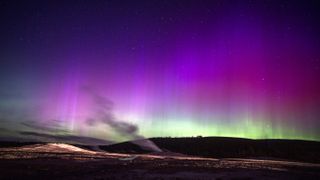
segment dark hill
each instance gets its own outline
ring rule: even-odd
[[[198,137],[194,138],[151,138],[150,140],[154,142],[161,150],[197,156],[217,158],[248,158],[271,159],[283,159],[297,161],[311,162],[320,163],[320,142],[312,141],[275,139],[261,140],[257,140],[237,138],[215,137]],[[101,146],[100,148],[109,152],[134,153],[148,153],[149,151],[142,148],[137,145],[130,142],[126,142],[122,143],[106,146]]]
[[[6,141],[0,141],[0,148],[16,147],[19,147],[29,145],[42,144],[46,144],[42,142],[22,142]]]

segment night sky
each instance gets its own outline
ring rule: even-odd
[[[192,0],[98,0],[38,1],[30,0],[26,1],[0,0],[0,139],[8,140],[70,141],[84,143],[92,143],[106,141],[119,141],[147,137],[216,136],[239,137],[259,139],[272,138],[320,140],[320,7],[315,1],[243,0]]]

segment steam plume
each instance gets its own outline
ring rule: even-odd
[[[94,105],[93,105],[96,110],[95,118],[91,117],[86,120],[88,125],[92,125],[96,123],[96,122],[100,122],[106,124],[122,136],[128,137],[135,140],[135,141],[132,142],[134,143],[145,149],[154,151],[159,152],[162,150],[156,146],[153,142],[149,140],[144,138],[143,136],[138,133],[139,129],[138,126],[126,122],[117,118],[114,114],[114,103],[110,100],[100,95],[88,87],[84,87],[83,90],[91,96],[93,100]]]

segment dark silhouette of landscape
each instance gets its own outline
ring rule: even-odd
[[[151,138],[150,140],[156,144],[160,148],[164,151],[167,151],[197,156],[215,158],[249,158],[289,160],[296,161],[320,163],[320,142],[312,141],[296,140],[274,139],[255,140],[239,138],[217,137],[187,137],[183,138]],[[101,146],[100,148],[109,152],[134,153],[144,153],[151,152],[150,150],[144,149],[137,145],[131,142],[125,142],[106,146]]]
[[[281,140],[277,139],[269,140],[256,140],[236,138],[218,137],[192,137],[188,138],[154,138],[131,141],[108,145],[92,146],[91,145],[67,144],[60,142],[53,143],[39,142],[0,142],[0,179],[111,179],[232,179],[236,178],[245,179],[320,179],[320,166],[319,162],[320,146],[320,142],[296,140]],[[159,147],[155,148],[148,147],[149,143]]]

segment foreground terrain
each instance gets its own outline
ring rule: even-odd
[[[232,179],[236,178],[243,179],[320,179],[320,165],[315,163],[308,163],[273,160],[246,159],[236,158],[223,158],[219,159],[198,157],[169,152],[162,152],[143,154],[111,153],[99,151],[95,151],[77,147],[72,145],[64,144],[51,143],[47,144],[36,144],[17,147],[6,147],[0,148],[0,178],[3,179],[92,179]]]

